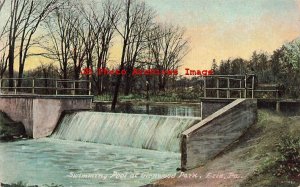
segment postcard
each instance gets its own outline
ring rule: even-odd
[[[79,0],[0,0],[0,187],[7,187],[184,187],[228,187],[235,186],[248,187],[257,186],[300,187],[300,0]]]

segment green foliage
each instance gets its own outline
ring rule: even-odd
[[[298,176],[300,172],[300,137],[297,137],[289,135],[284,135],[286,136],[282,136],[281,140],[277,146],[277,150],[279,153],[279,157],[277,161],[277,169],[276,174],[277,176],[286,175],[294,177]]]
[[[284,85],[285,96],[289,98],[300,98],[300,39],[289,42],[280,48],[274,51],[272,55],[270,55],[264,52],[260,52],[254,51],[249,61],[244,60],[240,58],[231,59],[225,60],[221,60],[219,68],[214,64],[216,74],[237,74],[254,73],[257,77],[258,83],[269,84],[275,84],[273,83]]]

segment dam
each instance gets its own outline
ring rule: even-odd
[[[32,95],[0,95],[0,110],[15,121],[22,122],[25,127],[26,133],[34,139],[11,142],[0,143],[0,178],[2,183],[13,183],[19,181],[23,181],[31,185],[46,185],[53,184],[67,186],[114,186],[119,185],[138,186],[147,184],[164,177],[176,177],[177,170],[186,171],[204,165],[208,160],[212,159],[246,132],[250,125],[256,122],[257,114],[257,100],[243,98],[232,100],[204,100],[199,104],[200,116],[177,116],[173,114],[192,114],[190,107],[186,112],[172,112],[166,115],[115,113],[91,111],[92,95]]]
[[[21,141],[5,143],[0,143],[0,177],[3,181],[2,182],[10,183],[21,180],[29,184],[39,185],[50,184],[53,182],[58,185],[69,186],[118,186],[122,185],[133,186],[140,186],[168,176],[176,176],[176,168],[180,168],[180,152],[181,132],[198,123],[202,120],[198,117],[168,116],[137,114],[128,114],[108,113],[85,111],[67,112],[62,118],[50,137]],[[14,175],[10,175],[13,171]]]
[[[200,118],[186,117],[162,116],[151,115],[129,114],[108,113],[90,112],[74,112],[76,113],[66,115],[59,126],[51,137],[53,138],[89,142],[106,144],[118,146],[123,146],[162,151],[179,152],[180,150],[180,134],[185,130],[199,122],[200,122]]]
[[[34,185],[56,184],[66,186],[93,186],[101,184],[101,186],[114,186],[118,185],[139,186],[144,185],[164,177],[176,177],[178,167],[183,171],[200,166],[215,156],[245,132],[245,130],[255,121],[255,101],[251,100],[240,99],[229,104],[219,103],[213,104],[209,107],[214,107],[217,111],[212,114],[207,113],[208,117],[204,119],[197,117],[175,116],[97,112],[91,111],[72,111],[64,112],[57,125],[49,136],[42,138],[14,142],[0,143],[0,177],[4,183],[10,183],[18,181],[24,181],[29,184]],[[207,106],[207,103],[202,105]]]

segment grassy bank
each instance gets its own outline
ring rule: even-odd
[[[296,117],[287,117],[270,112],[264,111],[259,111],[259,123],[252,129],[250,131],[257,140],[251,145],[257,144],[254,148],[250,150],[248,157],[252,155],[262,161],[255,171],[246,180],[242,182],[241,186],[287,186],[293,186],[298,187],[300,184],[300,116]]]
[[[213,187],[228,187],[235,186],[248,187],[252,186],[263,187],[298,187],[300,184],[299,176],[300,172],[300,141],[299,137],[300,131],[300,117],[288,117],[274,112],[263,110],[259,110],[258,115],[258,121],[255,125],[251,126],[247,133],[221,154],[214,159],[208,162],[202,167],[197,168],[187,172],[187,174],[196,174],[203,177],[199,179],[187,179],[178,177],[174,179],[165,179],[155,182],[153,186],[191,186],[204,187],[208,186]],[[228,174],[233,173],[241,177],[225,179],[219,176]],[[210,174],[218,174],[216,178],[208,177]]]

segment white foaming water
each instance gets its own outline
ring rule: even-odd
[[[124,146],[147,149],[164,151],[179,152],[180,148],[180,133],[192,126],[200,121],[200,118],[186,117],[164,116],[132,114],[112,113],[88,112],[77,112],[75,113],[65,115],[62,121],[54,133],[50,138],[79,141],[99,143],[120,146]]]

